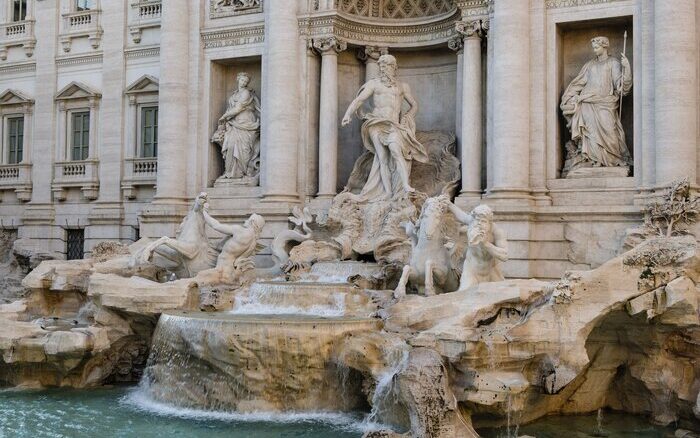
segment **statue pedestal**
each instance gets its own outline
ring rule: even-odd
[[[566,175],[566,179],[595,178],[617,178],[629,176],[629,169],[628,165],[623,167],[585,167],[576,169],[571,171]]]
[[[214,187],[236,188],[236,190],[241,187],[255,187],[259,186],[259,175],[257,175],[252,177],[232,178],[219,177],[214,183]]]

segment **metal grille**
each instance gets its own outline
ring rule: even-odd
[[[67,231],[67,250],[66,252],[67,260],[76,260],[84,258],[84,229],[71,229]]]

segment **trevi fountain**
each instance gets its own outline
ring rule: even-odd
[[[0,165],[0,236],[3,279],[0,294],[0,437],[422,437],[700,437],[700,199],[698,195],[700,128],[700,1],[696,0],[161,0],[133,1],[3,0],[0,59],[0,107],[3,161]]]

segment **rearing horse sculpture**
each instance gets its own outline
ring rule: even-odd
[[[132,265],[140,263],[152,263],[157,266],[172,272],[179,278],[187,278],[192,277],[202,270],[213,268],[216,263],[217,253],[208,240],[205,229],[205,220],[202,212],[208,197],[206,193],[201,193],[195,200],[193,207],[184,219],[177,230],[175,239],[164,236],[147,245],[132,257]]]
[[[457,253],[454,240],[447,235],[451,224],[456,231],[458,225],[447,222],[452,219],[445,214],[448,210],[447,205],[450,201],[447,193],[436,197],[428,198],[423,205],[420,216],[416,224],[409,222],[403,224],[412,246],[412,251],[409,265],[404,266],[401,278],[395,292],[396,297],[404,296],[406,292],[406,287],[409,281],[417,288],[419,293],[427,295],[433,295],[437,292],[449,292],[459,289],[459,270],[453,259],[454,254]]]

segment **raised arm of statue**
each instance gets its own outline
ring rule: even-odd
[[[229,235],[233,235],[235,232],[235,226],[231,225],[226,225],[221,223],[217,220],[209,215],[207,211],[204,209],[203,214],[206,224],[210,226],[213,229],[223,234]]]
[[[452,203],[450,201],[447,206],[458,221],[466,225],[471,224],[474,219],[471,214],[461,211],[463,210]]]
[[[341,125],[346,126],[350,123],[352,116],[364,102],[372,96],[373,92],[373,88],[370,81],[364,84],[359,91],[357,96],[351,103],[348,108],[342,120]]]
[[[624,96],[628,95],[632,89],[633,81],[631,67],[629,61],[625,55],[621,54],[620,64],[615,63],[613,67],[613,76],[616,82],[616,89]]]
[[[469,214],[464,212],[458,207],[451,202],[450,201],[447,205],[449,209],[459,222],[468,225],[473,221],[473,217]]]
[[[507,240],[502,230],[494,226],[493,231],[494,240],[494,244],[486,241],[482,243],[487,251],[495,258],[505,263],[508,259],[508,247]]]

